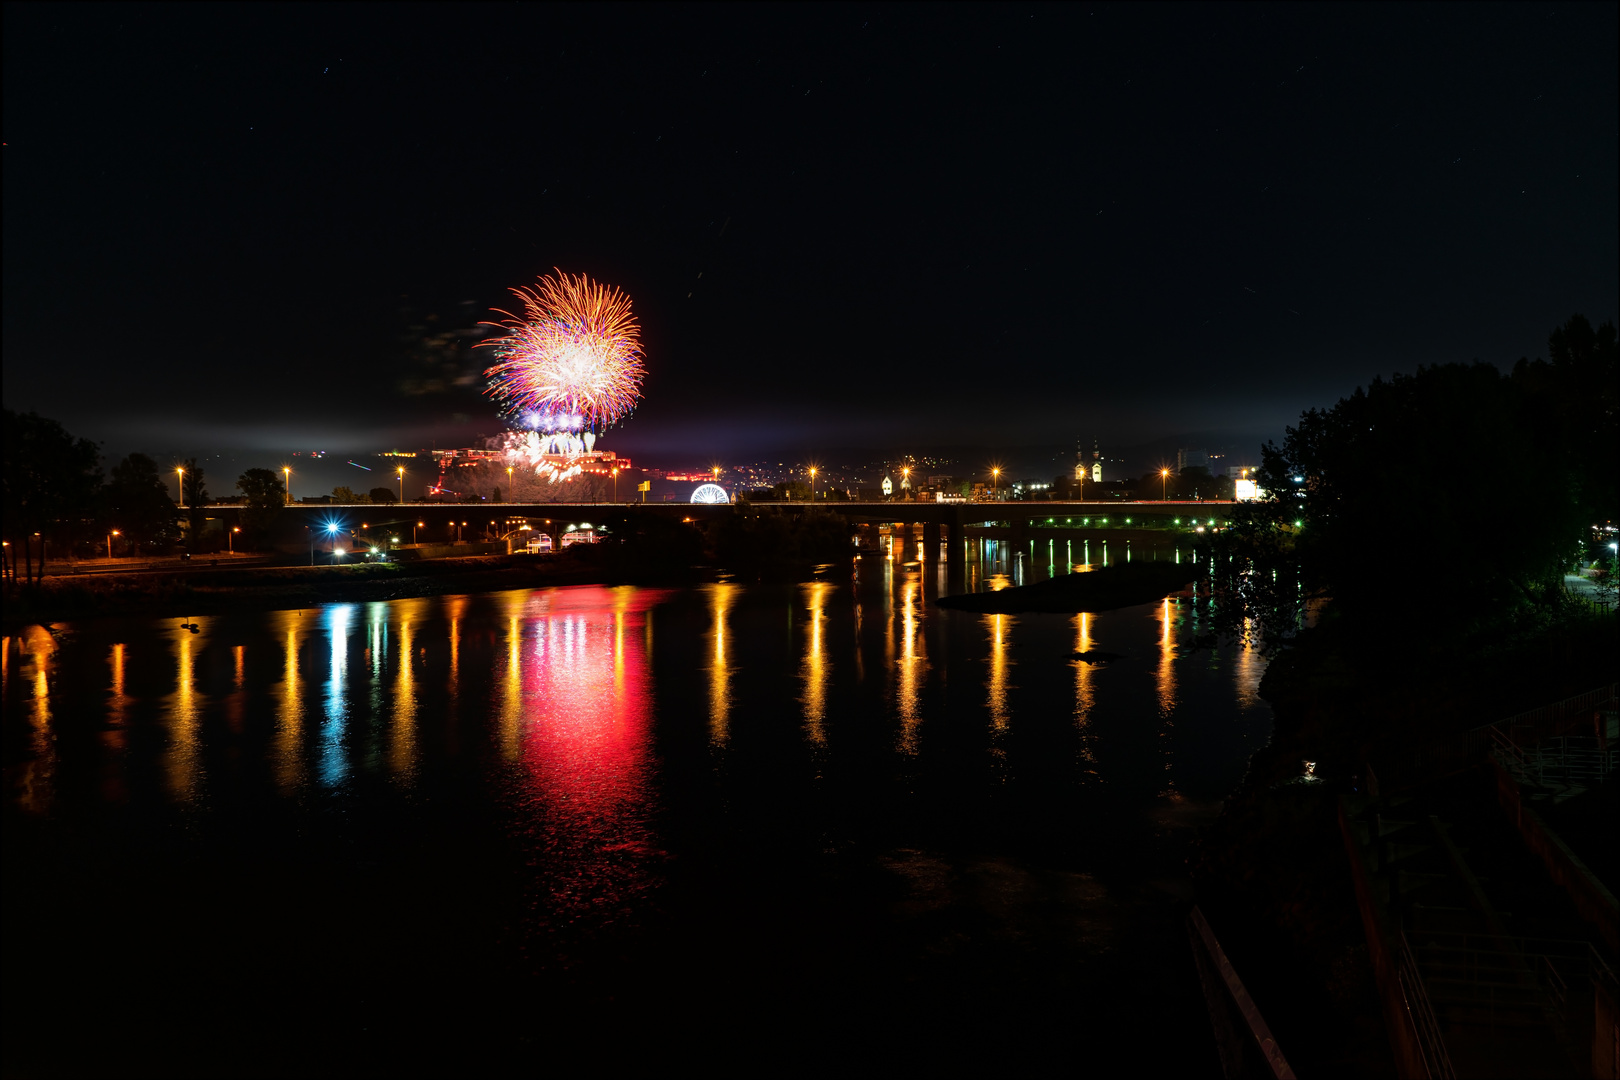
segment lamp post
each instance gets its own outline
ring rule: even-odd
[[[901,497],[905,499],[909,498],[910,487],[909,482],[909,475],[911,470],[909,466],[902,466],[902,490],[907,493]]]
[[[396,468],[400,490],[400,501],[403,505],[404,500],[403,495],[403,482],[404,470],[402,466]]]
[[[413,526],[413,545],[418,544],[418,534],[417,530],[425,524],[423,521],[418,521]]]
[[[182,467],[176,467],[177,477],[177,491],[179,495],[178,505],[180,509],[185,509],[183,490],[183,473],[184,471]]]
[[[234,534],[241,532],[240,527],[233,527],[228,534],[228,554],[234,554]]]
[[[993,486],[993,498],[998,492],[998,485],[1000,469],[997,467],[992,468]]]
[[[1167,501],[1167,479],[1169,472],[1168,468],[1161,468],[1161,501]]]
[[[817,471],[816,467],[812,466],[808,468],[811,484],[810,482],[811,494],[810,496],[812,503],[815,497],[815,482]]]
[[[120,530],[111,530],[108,535],[108,557],[110,561],[113,557],[112,550],[112,537],[120,534]]]
[[[611,471],[613,482],[613,501],[617,503],[617,478],[619,474],[619,469],[615,466]]]

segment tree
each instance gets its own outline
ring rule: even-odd
[[[1269,498],[1235,511],[1236,527],[1213,545],[1218,622],[1231,627],[1250,619],[1275,641],[1284,637],[1304,598],[1331,598],[1334,617],[1355,625],[1362,637],[1392,649],[1403,634],[1431,640],[1437,603],[1443,596],[1446,637],[1458,645],[1509,626],[1557,615],[1564,607],[1563,575],[1589,530],[1610,460],[1582,465],[1580,439],[1569,439],[1548,411],[1578,393],[1581,382],[1613,379],[1613,350],[1607,366],[1567,381],[1551,366],[1523,365],[1507,378],[1488,364],[1436,366],[1374,382],[1325,411],[1312,409],[1288,429],[1282,446],[1266,444],[1258,479]],[[1613,419],[1595,408],[1587,414],[1594,429]],[[1486,469],[1478,467],[1483,453],[1501,447]],[[1511,507],[1502,505],[1505,492],[1515,493]]]
[[[394,490],[388,487],[376,487],[369,490],[369,501],[374,504],[383,505],[393,505],[399,500]]]
[[[252,467],[239,476],[235,486],[247,497],[247,506],[243,515],[244,539],[249,545],[257,547],[266,540],[284,506],[285,496],[282,477],[269,469]]]
[[[11,549],[10,579],[16,581],[16,550],[22,549],[25,581],[33,585],[43,577],[47,540],[62,535],[91,513],[100,483],[98,472],[99,453],[95,443],[71,436],[60,423],[32,412],[18,414],[8,409],[3,411],[4,439],[3,484],[4,530]]]
[[[192,550],[196,550],[201,541],[206,518],[204,507],[209,497],[205,484],[205,472],[194,457],[186,460],[182,466],[184,470],[182,482],[187,518],[187,545]]]
[[[333,489],[332,495],[334,502],[341,504],[366,504],[371,501],[368,497],[355,492],[347,486],[338,486]]]
[[[102,492],[103,512],[111,527],[119,529],[136,549],[154,544],[170,542],[178,537],[176,505],[169,495],[165,480],[153,459],[142,453],[132,453],[112,468],[110,481]]]

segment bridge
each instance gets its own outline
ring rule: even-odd
[[[917,555],[939,551],[942,540],[978,537],[1020,542],[1104,535],[1198,532],[1227,523],[1236,503],[1209,501],[1001,501],[955,502],[894,501],[866,502],[818,500],[754,503],[747,509],[781,514],[830,514],[842,517],[853,533],[857,527],[887,525],[903,559],[907,545],[915,545]],[[497,542],[522,526],[552,535],[555,544],[566,530],[586,523],[621,527],[641,514],[702,524],[719,521],[743,508],[734,504],[591,502],[332,504],[293,503],[284,509],[275,528],[275,546],[289,551],[309,544],[314,551],[340,538],[405,545],[442,555],[479,550],[478,541]],[[229,504],[208,506],[204,512],[228,530],[238,527],[245,507]],[[949,543],[945,549],[947,564],[955,568],[966,558],[966,544]]]

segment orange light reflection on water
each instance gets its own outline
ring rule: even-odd
[[[167,710],[168,748],[165,758],[165,771],[171,797],[179,802],[191,802],[197,798],[201,767],[200,754],[200,729],[206,698],[196,690],[196,653],[205,642],[204,631],[196,633],[176,627],[172,632],[176,651],[176,685]],[[192,625],[204,625],[199,618]]]
[[[281,684],[274,737],[274,764],[277,781],[284,792],[289,792],[301,785],[304,779],[302,748],[304,709],[299,668],[300,634],[302,613],[284,612],[279,615],[284,633],[283,659],[284,676]]]
[[[1074,716],[1076,727],[1081,736],[1081,758],[1089,764],[1094,765],[1096,760],[1094,751],[1095,735],[1090,731],[1092,724],[1091,715],[1095,700],[1093,661],[1076,659],[1070,662],[1075,670],[1075,699]],[[1075,651],[1082,654],[1090,652],[1093,646],[1090,627],[1091,613],[1080,612],[1074,616],[1076,635]]]
[[[57,647],[53,638],[42,626],[34,625],[5,640],[5,651],[8,657],[14,645],[18,652],[18,677],[26,684],[32,682],[32,699],[28,713],[30,756],[19,772],[16,785],[18,803],[23,809],[36,813],[48,812],[54,800],[54,784],[57,758],[50,685],[55,666]]]
[[[826,604],[834,586],[825,582],[813,582],[802,587],[809,615],[804,655],[801,668],[803,715],[807,735],[812,743],[818,746],[825,744],[826,687],[832,666],[826,655],[824,643]]]
[[[729,722],[731,706],[730,684],[733,671],[729,662],[729,614],[741,590],[740,586],[728,583],[715,583],[706,587],[709,602],[713,647],[709,673],[710,706],[709,711],[710,743],[717,747],[723,747],[729,741]]]
[[[1004,760],[1006,753],[1004,742],[1010,726],[1010,712],[1007,701],[1012,662],[1008,654],[1008,640],[1012,629],[1017,623],[1016,617],[1002,614],[993,614],[982,617],[989,637],[989,676],[987,682],[987,706],[990,720],[992,753],[997,759]]]
[[[414,776],[418,751],[416,735],[417,711],[418,707],[415,669],[416,659],[413,620],[424,614],[424,602],[419,600],[397,601],[400,618],[399,633],[400,640],[394,684],[388,756],[390,770],[398,781],[409,783]]]
[[[918,750],[918,730],[922,721],[921,704],[921,687],[925,684],[928,665],[922,632],[922,584],[920,578],[907,575],[901,586],[902,595],[898,617],[900,621],[900,655],[895,665],[897,682],[896,702],[901,724],[899,747],[904,754],[915,755]]]

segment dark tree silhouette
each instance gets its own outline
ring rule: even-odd
[[[65,535],[93,512],[96,494],[100,486],[98,446],[86,439],[75,439],[56,421],[31,412],[19,414],[8,409],[3,411],[4,441],[3,485],[4,531],[10,556],[9,574],[11,582],[17,580],[17,554],[21,549],[24,583],[36,584],[43,575],[48,541]]]
[[[118,528],[136,549],[174,540],[178,537],[176,504],[169,494],[165,479],[153,459],[142,453],[132,453],[112,468],[110,481],[102,492],[103,513],[110,528]]]
[[[259,547],[266,541],[277,518],[284,508],[285,496],[282,477],[269,469],[252,467],[239,476],[235,486],[247,497],[247,505],[243,515],[245,539],[250,546]]]

